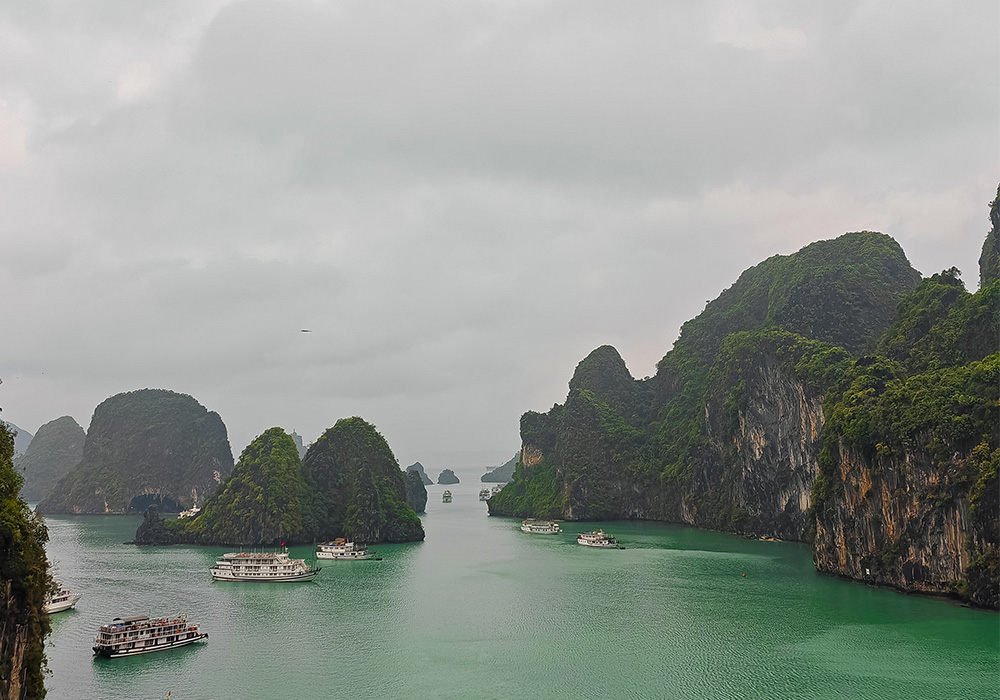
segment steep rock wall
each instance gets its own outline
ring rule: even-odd
[[[149,501],[171,501],[182,509],[203,505],[233,469],[233,460],[225,425],[217,413],[209,411],[190,396],[160,389],[145,389],[111,396],[95,409],[83,448],[83,458],[37,506],[40,513],[63,513],[124,514],[134,510],[144,511]],[[132,505],[135,497],[144,497],[138,506]]]
[[[695,490],[685,500],[688,512],[693,512],[692,524],[799,541],[807,539],[811,528],[810,491],[818,470],[817,459],[820,433],[823,425],[822,394],[802,382],[771,353],[755,356],[744,376],[745,399],[733,416],[721,400],[709,400],[705,410],[705,431],[712,449],[700,463],[695,478]],[[729,522],[724,519],[728,510]]]
[[[868,461],[855,450],[840,444],[835,479],[838,487],[817,514],[814,560],[819,571],[893,587],[905,591],[938,594],[955,594],[971,561],[967,544],[971,536],[968,485],[960,483],[966,459],[956,459],[954,468],[944,472],[936,468],[934,460],[924,452],[909,452],[901,459],[893,457]]]

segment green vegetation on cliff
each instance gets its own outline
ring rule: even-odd
[[[81,462],[60,481],[37,508],[42,513],[124,513],[145,509],[145,503],[138,507],[132,503],[136,497],[172,504],[183,509],[202,504],[232,471],[233,460],[225,426],[217,413],[209,411],[190,396],[166,390],[145,389],[111,396],[96,408],[86,438]]]
[[[22,496],[29,501],[37,501],[46,496],[59,480],[79,464],[82,458],[86,434],[71,416],[63,416],[41,426],[24,453],[15,459],[15,468],[24,476],[24,484],[21,491]]]
[[[555,466],[542,462],[526,470],[522,463],[517,464],[514,479],[499,492],[491,497],[487,502],[489,512],[519,517],[558,518],[563,517],[565,506],[565,498],[557,478]]]
[[[717,404],[730,419],[718,429],[733,431],[740,411],[748,409],[746,375],[763,362],[774,362],[806,386],[811,396],[820,396],[849,367],[851,354],[871,350],[891,320],[896,305],[920,280],[896,242],[883,234],[862,232],[812,244],[790,256],[775,256],[746,271],[696,318],[684,324],[674,348],[659,362],[656,377],[636,382],[612,346],[600,346],[576,366],[566,401],[546,414],[526,414],[522,424],[522,443],[540,454],[531,461],[550,468],[521,470],[490,512],[543,516],[525,505],[529,486],[520,480],[544,480],[547,495],[538,502],[548,509],[561,502],[564,516],[585,519],[628,517],[679,519],[683,510],[707,527],[739,528],[746,504],[738,502],[742,496],[724,492],[724,476],[715,465],[732,461],[731,447],[719,451],[718,442],[707,431],[706,417]],[[548,483],[555,478],[555,494]]]
[[[996,312],[1000,280],[972,294],[966,292],[954,267],[925,280],[921,287],[899,305],[899,315],[879,344],[880,354],[859,359],[824,403],[826,421],[819,458],[820,474],[813,487],[813,508],[821,521],[841,506],[842,484],[836,476],[842,445],[852,449],[867,462],[889,469],[917,458],[930,470],[929,485],[921,486],[923,498],[938,508],[968,497],[973,528],[968,547],[971,560],[964,582],[957,584],[958,592],[983,606],[998,607],[998,557],[997,464],[1000,459],[1000,425],[996,419],[1000,401],[1000,352]],[[885,557],[885,565],[895,564],[895,557]],[[907,474],[900,473],[901,483],[907,483]]]
[[[49,536],[40,516],[31,512],[19,495],[23,480],[13,467],[14,438],[4,424],[0,423],[0,697],[32,700],[44,697],[44,639],[49,631],[49,618],[43,611],[45,597],[52,587],[44,545]]]
[[[303,503],[307,494],[297,447],[293,438],[276,426],[259,435],[243,452],[231,475],[208,501],[196,517],[167,521],[167,531],[173,540],[202,544],[255,545],[273,545],[300,538],[303,528]]]
[[[369,424],[357,417],[340,420],[310,447],[304,459],[300,460],[294,439],[279,428],[271,428],[256,438],[243,452],[231,476],[207,502],[197,517],[166,521],[162,528],[155,512],[149,513],[136,535],[136,544],[169,544],[178,543],[257,546],[322,541],[343,537],[369,543],[423,540],[423,532],[418,516],[408,505],[403,473],[383,437]]]
[[[364,542],[402,542],[423,540],[424,534],[419,518],[407,504],[404,477],[397,461],[383,436],[370,424],[357,416],[340,420],[311,445],[302,464],[304,476],[311,493],[311,501],[304,528],[310,539],[342,537]]]
[[[792,255],[773,257],[748,270],[697,317],[684,325],[673,349],[662,358],[652,379],[634,381],[614,347],[599,347],[577,366],[566,401],[545,413],[525,413],[521,422],[522,453],[513,482],[489,502],[490,514],[578,519],[653,519],[816,542],[817,567],[927,593],[953,591],[980,605],[998,607],[998,562],[997,467],[1000,462],[997,409],[1000,404],[1000,285],[992,271],[997,255],[995,235],[1000,219],[995,200],[991,207],[993,227],[982,258],[983,287],[969,295],[954,268],[922,281],[893,239],[864,231],[813,244]]]

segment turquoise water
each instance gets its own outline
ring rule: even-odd
[[[603,523],[628,549],[600,550],[576,546],[574,534],[594,525],[564,523],[565,535],[547,536],[521,534],[518,521],[486,517],[486,505],[478,500],[478,475],[458,473],[465,483],[451,486],[454,503],[439,502],[444,486],[430,485],[425,543],[377,546],[382,562],[324,562],[316,582],[296,584],[213,583],[207,569],[225,548],[140,548],[120,544],[132,537],[140,518],[85,516],[47,518],[51,539],[48,549],[59,579],[84,595],[77,610],[55,616],[48,646],[50,698],[147,699],[262,698],[762,698],[997,698],[1000,685],[1000,619],[996,614],[962,608],[948,602],[912,597],[816,575],[806,545],[750,541],[722,534],[651,523]],[[143,614],[171,616],[183,612],[210,634],[207,644],[127,659],[94,659],[90,646],[98,627],[116,616]],[[315,562],[311,548],[293,548],[292,555]]]

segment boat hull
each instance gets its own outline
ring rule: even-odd
[[[551,535],[560,534],[560,530],[534,530],[523,527],[522,526],[521,530],[526,533],[538,535]]]
[[[619,546],[617,542],[601,542],[601,543],[581,541],[578,538],[577,542],[579,545],[596,548],[618,548]]]
[[[80,594],[63,601],[45,604],[44,609],[47,614],[53,614],[71,609],[79,601],[83,594]]]
[[[322,569],[317,568],[303,573],[282,575],[278,576],[251,576],[240,574],[234,574],[227,572],[218,572],[215,570],[211,570],[213,579],[219,581],[246,582],[255,582],[274,583],[295,582],[310,581],[315,578]]]
[[[196,636],[168,643],[123,649],[115,649],[111,647],[101,646],[93,646],[94,655],[105,658],[120,658],[167,650],[190,645],[206,640],[208,637],[208,633],[201,633]]]
[[[328,552],[317,552],[316,557],[319,559],[334,560],[347,561],[372,559],[373,553],[370,552],[358,555],[344,554],[336,554]]]

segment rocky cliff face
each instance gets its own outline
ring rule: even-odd
[[[47,538],[47,531],[39,516],[31,512],[19,497],[22,477],[13,469],[14,439],[5,426],[0,423],[0,699],[25,700],[44,697],[43,674],[43,643],[49,629],[48,615],[43,612],[45,596],[51,585],[44,545]]]
[[[682,519],[696,525],[802,541],[809,536],[812,524],[810,509],[812,484],[818,472],[817,458],[820,434],[823,426],[822,393],[804,382],[776,356],[775,347],[748,357],[742,381],[745,391],[739,406],[727,406],[725,401],[715,397],[706,403],[705,432],[710,447],[699,460],[691,495],[683,500]]]
[[[490,470],[481,477],[481,482],[490,483],[505,483],[512,480],[516,466],[519,459],[519,453],[515,453],[513,457],[504,464]]]
[[[427,491],[419,473],[414,470],[405,472],[406,490],[406,500],[407,504],[416,513],[424,513],[426,509],[427,495]]]
[[[218,414],[208,411],[190,396],[164,390],[146,389],[112,396],[96,408],[84,445],[82,461],[62,479],[38,507],[39,512],[120,514],[144,510],[151,503],[159,503],[165,508],[184,509],[201,505],[233,470],[233,460],[225,426]]]
[[[416,462],[406,467],[405,472],[416,472],[420,476],[422,483],[426,486],[434,483],[426,473],[425,469],[420,462]]]
[[[439,474],[437,483],[449,485],[459,483],[459,479],[452,469],[444,469]]]
[[[990,205],[990,212],[991,228],[984,243],[979,260],[980,278],[980,288],[986,287],[1000,278],[1000,187],[998,187],[997,196]]]
[[[38,501],[45,497],[58,481],[79,464],[82,458],[86,434],[71,416],[63,416],[40,427],[24,454],[15,459],[15,468],[24,475],[24,485],[22,489],[22,497],[29,501]]]
[[[835,477],[841,488],[830,507],[824,508],[817,519],[814,558],[818,570],[913,592],[953,594],[964,579],[971,559],[967,543],[971,532],[967,489],[956,483],[961,477],[964,464],[956,464],[952,471],[942,473],[927,453],[908,453],[900,459],[880,460],[872,463],[850,447],[839,446]]]
[[[138,526],[134,540],[131,544],[142,545],[164,545],[177,543],[177,538],[171,535],[167,528],[165,521],[161,518],[155,505],[150,505],[144,514],[143,522]]]
[[[983,607],[998,608],[997,572],[981,571],[983,559],[996,558],[996,533],[984,533],[974,525],[966,479],[970,454],[955,460],[950,470],[942,471],[934,458],[922,451],[906,454],[903,458],[871,461],[845,445],[840,445],[835,475],[839,482],[839,492],[817,516],[813,556],[817,570],[906,591],[944,595],[957,595]],[[995,472],[989,491],[996,491]]]

